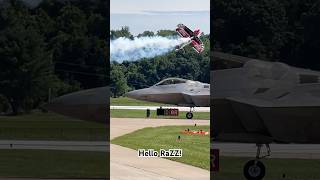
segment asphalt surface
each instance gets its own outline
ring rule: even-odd
[[[110,109],[114,109],[131,110],[148,110],[146,109],[154,110],[158,110],[156,109],[160,107],[158,106],[110,106]],[[171,106],[162,106],[162,108],[172,108],[179,109],[179,111],[184,112],[188,112],[190,111],[190,107],[185,107],[177,106],[179,107]],[[194,107],[193,112],[210,112],[210,107]]]
[[[270,144],[271,152],[271,156],[268,158],[284,158],[305,159],[320,159],[320,144]],[[224,143],[214,142],[210,145],[212,149],[219,149],[220,151],[220,155],[223,156],[246,157],[250,157],[254,158],[256,155],[256,145],[254,144],[240,143]],[[262,151],[265,155],[267,149],[263,145]]]
[[[7,178],[1,177],[1,180],[42,180],[40,179],[45,180],[101,180],[99,179],[104,180],[103,178]]]
[[[114,180],[123,180],[127,179],[136,180],[171,180],[175,179],[192,180],[210,180],[210,172],[206,170],[192,166],[177,162],[161,158],[156,157],[150,158],[138,158],[137,151],[117,145],[111,144],[110,147],[110,178]],[[111,139],[134,131],[146,127],[151,127],[175,125],[194,125],[195,122],[198,125],[209,125],[210,121],[208,120],[194,120],[160,119],[147,119],[115,118],[111,118]]]
[[[109,148],[108,142],[104,141],[48,141],[26,140],[0,140],[0,149],[32,149],[53,150],[59,150],[80,151],[88,151],[103,152],[107,152]]]

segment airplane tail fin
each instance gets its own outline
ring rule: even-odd
[[[195,35],[193,36],[198,36],[200,33],[200,29],[195,29],[193,33]]]

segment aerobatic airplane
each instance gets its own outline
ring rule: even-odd
[[[176,51],[180,51],[183,50],[184,52],[184,47],[190,44],[193,48],[193,49],[199,53],[203,52],[204,51],[204,47],[203,43],[200,39],[199,37],[200,35],[200,29],[196,29],[195,31],[190,30],[189,28],[182,24],[178,24],[176,30],[181,37],[185,38],[189,38],[191,39],[187,42],[181,45],[176,46]]]

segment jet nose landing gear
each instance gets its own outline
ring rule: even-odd
[[[262,159],[268,156],[270,156],[271,153],[269,144],[266,144],[267,152],[267,154],[263,156],[260,156],[260,155],[262,144],[257,144],[257,153],[256,158],[255,160],[251,160],[246,163],[243,170],[244,171],[244,175],[247,180],[260,180],[264,178],[265,174],[265,167],[261,161],[258,160],[261,159]]]
[[[186,115],[187,120],[188,119],[192,119],[193,117],[193,113],[191,112],[187,112]]]
[[[186,118],[188,119],[192,119],[193,118],[193,114],[192,109],[194,110],[194,107],[190,107],[190,111],[186,113]]]
[[[262,180],[265,175],[265,167],[262,162],[261,162],[257,160],[249,160],[244,167],[244,176],[245,176],[247,180]]]

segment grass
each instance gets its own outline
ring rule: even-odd
[[[110,110],[110,117],[117,118],[146,118],[146,110],[126,110],[112,109],[114,110]],[[186,119],[186,112],[179,112],[179,116],[156,116],[156,111],[151,111],[151,115],[150,118],[167,118],[182,119]],[[200,119],[209,120],[210,118],[210,112],[194,112],[193,115],[194,115],[193,119]]]
[[[32,112],[32,113],[24,115],[14,116],[0,116],[0,139],[12,139],[29,140],[33,139],[40,140],[108,140],[108,135],[107,130],[104,125],[99,123],[76,120],[71,118],[53,113]]]
[[[208,170],[209,170],[209,135],[190,135],[182,134],[181,131],[188,128],[192,130],[201,130],[209,131],[209,126],[196,126],[198,127],[190,126],[162,126],[164,127],[149,128],[145,128],[123,136],[112,139],[111,143],[137,150],[138,149],[152,149],[159,150],[160,148],[164,149],[179,148],[183,149],[183,153],[182,157],[178,158],[168,158],[168,159],[188,164]],[[176,141],[179,134],[182,140],[180,141]]]
[[[264,180],[316,180],[320,179],[320,160],[291,159],[264,159],[262,161],[266,168],[266,175]],[[253,159],[252,158],[232,157],[220,157],[220,172],[216,173],[213,178],[219,180],[228,180],[232,179],[245,180],[243,173],[243,167],[246,162]]]
[[[54,178],[104,178],[109,176],[109,163],[108,154],[104,152],[88,152],[66,151],[38,150],[0,150],[1,157],[0,166],[0,177],[31,177]]]
[[[156,103],[152,102],[136,100],[131,98],[125,97],[119,97],[117,98],[110,98],[110,105],[113,106],[172,106],[172,105]]]

